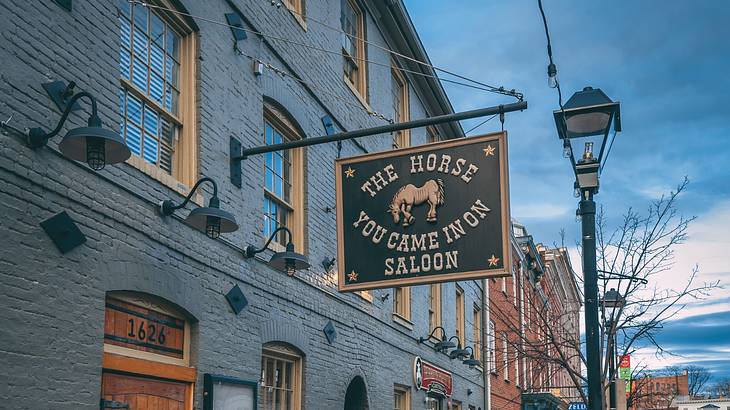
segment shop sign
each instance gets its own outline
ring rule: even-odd
[[[163,355],[180,359],[184,358],[184,321],[180,319],[161,312],[115,299],[109,299],[106,304],[104,331],[104,343],[117,346]]]
[[[336,178],[339,291],[351,291],[510,275],[511,257],[509,242],[510,224],[506,134],[502,132],[483,136],[453,140],[409,148],[336,160]]]
[[[630,355],[621,355],[623,356],[619,356],[619,368],[630,368]]]
[[[451,373],[423,360],[419,357],[414,358],[414,384],[417,390],[424,390],[428,393],[436,394],[446,397],[450,397],[452,393],[452,375]]]

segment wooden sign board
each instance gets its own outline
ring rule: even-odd
[[[451,373],[433,364],[423,360],[419,357],[414,358],[414,384],[417,390],[421,390],[447,397],[450,397],[452,393],[453,381]]]
[[[184,321],[164,313],[116,299],[108,299],[106,304],[104,334],[104,343],[167,356],[180,359],[184,358]]]
[[[339,291],[352,291],[491,277],[509,276],[511,264],[509,241],[510,223],[506,132],[453,140],[336,160],[336,175]]]

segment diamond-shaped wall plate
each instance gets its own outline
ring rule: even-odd
[[[329,344],[333,344],[336,340],[337,336],[337,332],[335,327],[331,320],[325,325],[325,326],[323,330]]]
[[[225,296],[229,304],[237,316],[248,304],[248,302],[239,286],[236,284],[229,291]]]
[[[40,225],[63,255],[86,241],[86,236],[82,233],[73,220],[65,211],[63,211],[41,222]]]

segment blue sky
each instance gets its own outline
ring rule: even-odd
[[[699,280],[726,280],[730,271],[730,158],[730,5],[724,0],[684,1],[631,1],[593,2],[546,0],[544,4],[553,45],[553,53],[565,99],[587,85],[600,88],[610,97],[621,102],[623,132],[618,136],[601,178],[601,190],[595,199],[616,219],[630,206],[644,210],[649,201],[674,188],[686,174],[691,182],[679,205],[682,214],[699,217],[690,229],[690,239],[677,250],[675,267],[662,275],[662,287],[678,287],[696,263],[701,269]],[[490,84],[521,90],[530,106],[526,112],[508,114],[504,128],[508,130],[512,216],[526,224],[538,242],[559,243],[561,227],[567,232],[566,244],[574,244],[581,230],[575,219],[576,200],[572,195],[572,170],[562,155],[551,112],[558,107],[556,91],[547,87],[546,39],[536,1],[406,0],[406,4],[433,64]],[[650,366],[658,368],[668,364],[699,364],[715,370],[717,376],[730,376],[730,290],[724,289],[715,292],[708,300],[689,304],[666,328],[659,338],[676,355],[657,359],[649,351],[639,357]],[[510,102],[508,98],[456,86],[445,85],[456,111]],[[472,133],[477,134],[499,130],[497,118]],[[463,122],[466,131],[481,120]]]

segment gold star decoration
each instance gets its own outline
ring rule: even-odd
[[[355,170],[350,167],[348,167],[344,172],[347,178],[351,178],[354,177],[355,171]]]
[[[357,281],[358,275],[354,270],[349,273],[348,275],[348,279],[350,282],[354,282]]]
[[[495,147],[490,144],[485,148],[482,150],[485,152],[485,156],[494,156],[495,148]]]
[[[498,266],[497,265],[499,261],[499,258],[495,257],[495,255],[493,255],[487,260],[488,262],[490,267],[494,266]]]

